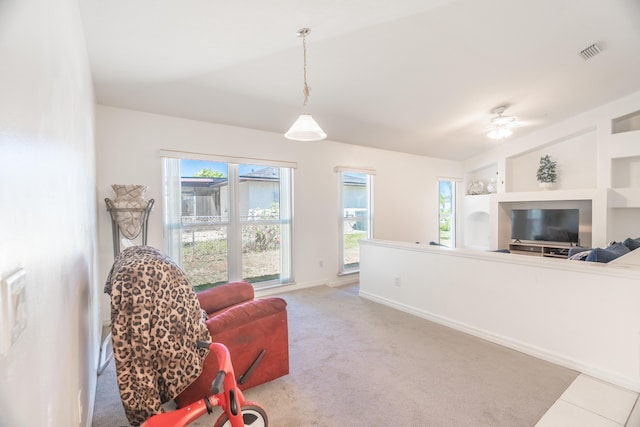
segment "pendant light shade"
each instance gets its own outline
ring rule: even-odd
[[[327,135],[326,134],[312,117],[309,113],[302,113],[287,132],[285,134],[286,139],[301,141],[317,141],[325,139]]]
[[[303,44],[304,72],[303,76],[304,80],[304,86],[303,91],[304,95],[303,112],[285,134],[285,138],[298,141],[317,141],[325,139],[327,136],[326,134],[312,117],[306,110],[310,91],[310,88],[307,83],[306,72],[306,36],[310,33],[310,28],[303,28],[298,31],[297,35],[303,39]]]

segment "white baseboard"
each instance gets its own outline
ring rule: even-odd
[[[359,274],[355,273],[357,274],[352,274],[339,276],[336,280],[334,280],[330,281],[327,285],[330,287],[336,287],[350,285],[355,284],[359,282]]]
[[[106,329],[108,330],[103,330],[103,334],[101,343],[100,348],[100,353],[98,367],[98,376],[102,373],[110,361],[113,356],[112,337],[110,330]]]
[[[486,340],[552,363],[565,367],[636,392],[640,392],[640,383],[632,379],[626,378],[601,369],[597,367],[580,361],[524,342],[518,341],[447,318],[403,304],[360,290],[359,295],[364,298],[442,325]]]
[[[259,289],[255,291],[255,298],[261,298],[293,291],[317,286],[327,285],[327,281],[323,280],[318,281],[304,282],[294,282],[282,285],[278,285],[267,288]]]

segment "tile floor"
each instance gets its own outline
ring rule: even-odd
[[[622,426],[631,427],[640,427],[640,405],[635,409],[638,393],[580,374],[535,426],[537,427],[618,427]]]

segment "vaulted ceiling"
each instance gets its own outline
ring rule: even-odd
[[[485,134],[495,106],[508,105],[506,114],[518,117],[519,124],[513,136],[522,135],[636,91],[640,90],[640,0],[278,0],[108,0],[80,0],[97,100],[100,104],[269,131],[284,134],[302,110],[303,66],[302,40],[295,35],[299,28],[312,28],[307,40],[307,78],[312,91],[307,108],[332,141],[457,160],[467,159],[498,144]],[[586,61],[579,52],[595,42],[602,52]]]

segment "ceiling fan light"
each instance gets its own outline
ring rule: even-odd
[[[327,136],[326,134],[312,117],[309,113],[302,113],[287,132],[284,135],[287,139],[299,141],[317,141],[325,139]]]
[[[488,133],[488,137],[492,139],[504,139],[512,135],[512,131],[506,127],[502,126],[498,126],[491,129]]]
[[[491,119],[491,124],[495,126],[502,126],[513,125],[515,120],[515,118],[507,116],[498,116]]]
[[[518,125],[515,117],[505,116],[503,114],[507,108],[507,106],[498,106],[490,112],[497,115],[490,120],[490,125],[487,136],[492,139],[502,140],[512,135],[511,128]]]

